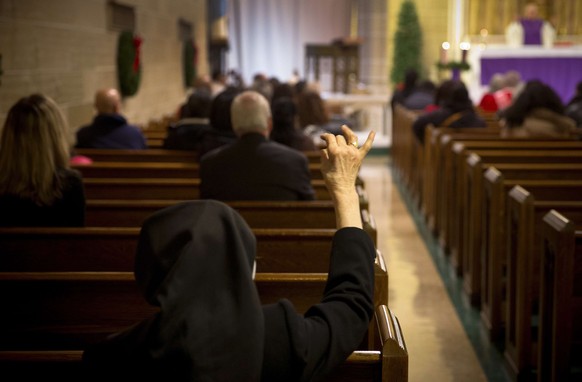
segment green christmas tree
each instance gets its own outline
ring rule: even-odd
[[[391,80],[393,84],[398,84],[404,80],[405,72],[409,69],[416,69],[418,73],[422,73],[421,66],[422,32],[420,26],[415,3],[411,0],[406,0],[402,3],[398,17],[398,24],[394,39],[394,46],[393,63],[391,75]]]

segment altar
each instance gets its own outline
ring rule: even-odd
[[[472,49],[470,63],[473,70],[473,81],[477,82],[482,87],[487,87],[490,79],[495,73],[504,73],[510,70],[515,70],[520,73],[523,81],[527,81],[537,79],[552,87],[560,97],[564,103],[568,102],[574,95],[577,83],[582,81],[582,46],[556,47],[550,48],[526,46],[517,48],[506,46],[489,46],[483,49]]]

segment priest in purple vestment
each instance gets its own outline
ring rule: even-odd
[[[537,46],[552,47],[555,39],[556,34],[555,30],[551,24],[540,17],[538,5],[534,3],[528,3],[525,7],[523,16],[510,24],[506,30],[506,36],[507,44],[515,47],[527,45],[530,46]]]

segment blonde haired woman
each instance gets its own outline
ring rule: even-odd
[[[77,171],[70,169],[69,164],[71,143],[66,122],[57,104],[51,98],[38,94],[22,98],[10,109],[0,137],[0,226],[84,226],[85,196],[81,175]]]

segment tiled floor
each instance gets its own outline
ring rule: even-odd
[[[449,381],[501,381],[484,372],[490,368],[503,368],[499,362],[482,366],[482,354],[478,357],[479,349],[474,347],[466,328],[466,322],[460,319],[459,308],[452,302],[450,289],[439,272],[438,263],[430,253],[431,243],[423,237],[414,215],[410,213],[398,188],[392,179],[388,156],[368,155],[361,169],[361,175],[368,193],[371,213],[376,222],[378,233],[378,246],[386,259],[389,275],[389,306],[400,320],[409,353],[409,382],[426,381],[434,382]]]

